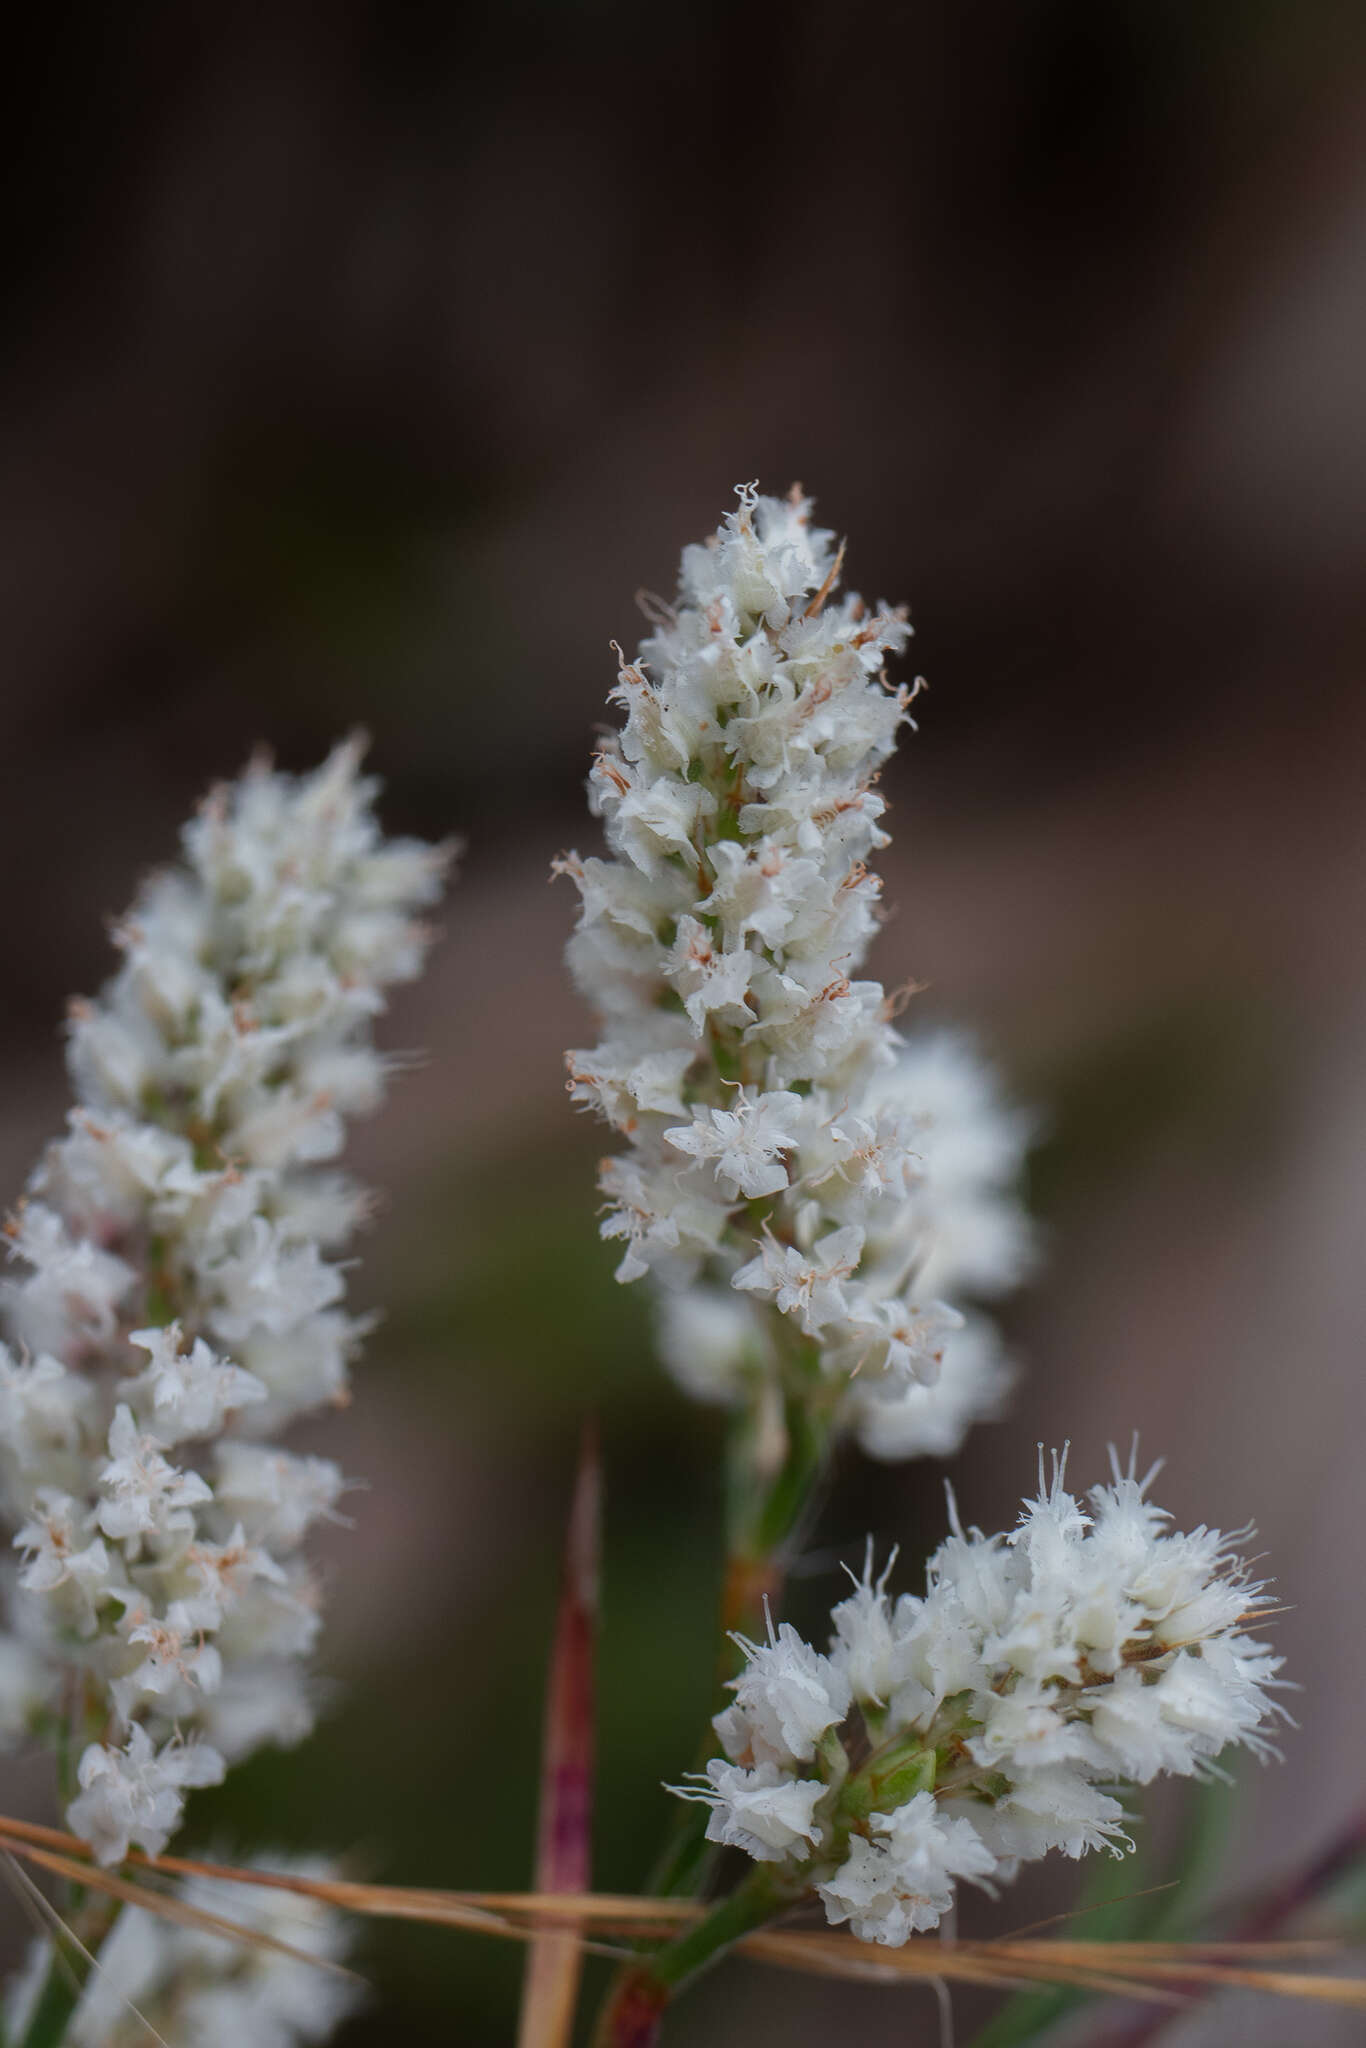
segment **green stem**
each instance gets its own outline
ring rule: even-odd
[[[732,1561],[757,1561],[771,1565],[788,1549],[805,1516],[827,1461],[831,1431],[830,1394],[825,1387],[803,1383],[784,1392],[783,1404],[784,1455],[778,1469],[770,1477],[753,1470],[735,1476],[732,1494],[729,1540]],[[761,1599],[753,1611],[755,1627],[762,1619]],[[729,1628],[743,1628],[746,1617],[728,1621]]]
[[[81,1946],[65,1943],[62,1937],[54,1935],[52,1959],[37,2002],[18,2048],[59,2048],[98,1953],[118,1917],[119,1902],[107,1899],[99,1901],[95,1915],[84,1925],[76,1915],[71,1931]]]
[[[618,1978],[597,2023],[593,2039],[594,2048],[650,2048],[657,2039],[666,2007],[688,1983],[718,1960],[746,1934],[776,1918],[799,1900],[809,1888],[809,1876],[776,1865],[757,1865],[748,1877],[690,1929],[649,1959],[627,1969]]]
[[[780,1598],[790,1553],[825,1470],[839,1390],[823,1377],[817,1347],[794,1340],[775,1316],[782,1360],[781,1423],[772,1411],[773,1383],[762,1381],[732,1419],[727,1446],[727,1550],[720,1606],[720,1643],[713,1712],[728,1704],[727,1684],[744,1663],[732,1635],[764,1636],[769,1605]],[[680,1802],[671,1818],[660,1853],[647,1881],[647,1894],[658,1898],[703,1896],[714,1872],[718,1849],[706,1839],[708,1808],[696,1802]],[[653,2041],[664,2001],[655,1964],[625,1967],[613,1980],[594,2039],[613,2048]],[[719,1904],[715,1913],[741,1912],[773,1874],[760,1867],[752,1880]],[[720,1750],[709,1719],[693,1768],[701,1772]]]
[[[84,1959],[74,1952],[69,1956],[56,1947],[38,2000],[20,2048],[59,2048],[85,1979],[73,1984],[68,1973],[85,1969]]]
[[[728,1448],[728,1546],[718,1619],[721,1642],[712,1712],[728,1704],[727,1684],[744,1661],[730,1637],[735,1633],[763,1637],[766,1625],[766,1607],[780,1599],[791,1546],[824,1471],[830,1439],[830,1419],[803,1388],[784,1398],[784,1456],[777,1471],[765,1475],[756,1461],[763,1429],[758,1400],[737,1414]],[[662,1849],[646,1883],[647,1894],[658,1897],[699,1896],[705,1888],[718,1852],[705,1838],[708,1809],[695,1803],[681,1804],[670,1820]],[[710,1719],[692,1768],[701,1772],[719,1750]]]

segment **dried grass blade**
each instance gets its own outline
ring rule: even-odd
[[[10,1851],[74,1883],[91,1888],[180,1924],[252,1947],[264,1948],[354,1981],[363,1981],[341,1964],[198,1907],[177,1896],[121,1877],[94,1864],[84,1864],[30,1844],[14,1844]]]
[[[876,1959],[868,1955],[866,1946],[847,1936],[778,1931],[751,1935],[738,1945],[741,1952],[757,1960],[829,1975],[874,1977],[882,1982],[943,1978],[1005,1989],[1031,1988],[1040,1983],[1060,1983],[1169,2004],[1185,2004],[1185,1996],[1165,1986],[1152,1986],[1100,1967],[1085,1968],[1063,1962],[1052,1964],[1033,1958],[1005,1959],[994,1946],[911,1941],[899,1949],[885,1951]]]
[[[591,1833],[594,1751],[594,1663],[597,1624],[601,1509],[601,1470],[595,1429],[584,1430],[566,1539],[562,1582],[547,1690],[535,1872],[536,1890],[556,1894],[588,1889],[591,1883]],[[581,1922],[559,1932],[537,1932],[527,1955],[517,2048],[569,2048],[582,1967]]]
[[[1260,1990],[1276,1995],[1328,2003],[1349,2009],[1366,2011],[1366,1979],[1323,1976],[1257,1969],[1234,1965],[1162,1960],[1143,1965],[1144,1975],[1205,1986]]]
[[[1051,1928],[1073,1925],[1087,1917],[1154,1898],[1177,1889],[1176,1880],[1147,1886],[1132,1892],[1097,1899],[1073,1907],[1066,1911],[1030,1922],[1004,1935],[1001,1939],[1013,1941],[1034,1937]]]
[[[942,1961],[935,1943],[936,1957],[925,1956],[912,1968],[870,1952],[867,1945],[850,1942],[829,1950],[820,1947],[817,1940],[802,1934],[770,1930],[753,1933],[740,1944],[741,1952],[752,1960],[811,1974],[840,1977],[885,1984],[904,1983],[909,1976],[926,1981],[949,1974],[962,1981],[985,1984],[993,1988],[1032,1988],[1033,1979],[1014,1978],[998,1966],[959,1954],[955,1946]]]
[[[353,1880],[314,1880],[177,1858],[161,1858],[144,1867],[247,1884],[263,1883],[366,1916],[405,1919],[520,1940],[527,1938],[527,1928],[473,1896],[428,1889],[382,1885]]]
[[[150,1858],[135,1850],[124,1868],[140,1868],[167,1875],[188,1875],[259,1888],[277,1889],[373,1917],[405,1918],[518,1940],[526,1938],[526,1931],[497,1910],[497,1903],[480,1903],[481,1895],[430,1889],[376,1885],[344,1879],[318,1879],[171,1855]],[[99,1885],[99,1873],[91,1867],[89,1847],[70,1833],[0,1815],[0,1841],[22,1854],[29,1847],[48,1847],[69,1855],[83,1882]],[[507,1895],[523,1906],[534,1904],[534,1894]]]
[[[1108,1957],[1146,1961],[1239,1961],[1255,1955],[1259,1959],[1302,1957],[1309,1959],[1343,1952],[1341,1941],[1323,1938],[1251,1944],[1234,1940],[1151,1941],[1136,1940],[1072,1941],[1060,1937],[1047,1941],[1023,1940],[1017,1937],[1000,1937],[987,1944],[974,1944],[975,1949],[999,1949],[1012,1955],[1093,1955],[1102,1952]]]
[[[824,1929],[759,1930],[739,1946],[756,1960],[811,1972],[881,1981],[947,1977],[1004,1988],[1048,1982],[1171,2005],[1201,1990],[1248,1989],[1300,2000],[1366,2011],[1366,1980],[1259,1968],[1261,1961],[1341,1954],[1343,1945],[1330,1941],[1105,1942],[1013,1939],[947,1946],[923,1938],[874,1955],[848,1935]],[[164,1874],[188,1874],[290,1891],[360,1913],[450,1926],[505,1939],[532,1941],[548,1931],[583,1948],[595,1947],[589,1932],[661,1936],[694,1920],[702,1909],[690,1900],[641,1899],[576,1891],[549,1893],[453,1892],[306,1878],[174,1857],[134,1858],[129,1863]],[[316,1957],[90,1864],[86,1846],[58,1830],[0,1816],[0,1843],[60,1875],[229,1938],[271,1947],[326,1968]],[[48,1842],[73,1848],[71,1857],[46,1848]]]
[[[558,1893],[454,1892],[439,1895],[458,1899],[513,1916],[530,1917],[551,1925],[579,1919],[594,1923],[617,1918],[634,1929],[655,1926],[662,1932],[688,1923],[702,1916],[708,1908],[689,1898],[672,1899],[580,1892]]]
[[[83,1986],[66,1953],[66,1944],[70,1944],[83,1959],[92,1975],[98,1975],[103,1967],[98,1958],[78,1937],[19,1862],[14,1851],[7,1849],[2,1852],[7,1873],[24,1903],[26,1912],[34,1918],[43,1936],[53,1940],[53,1950],[70,1982],[78,2004]],[[171,2048],[147,2016],[122,1992],[119,1998],[126,2012],[131,2014],[158,2048]]]
[[[1201,1960],[1200,1945],[1089,1942],[959,1943],[948,1949],[936,1942],[912,1942],[864,1963],[862,1946],[844,1935],[778,1930],[751,1936],[740,1946],[757,1959],[832,1974],[866,1973],[871,1966],[885,1982],[892,1977],[960,1976],[1001,1983],[1007,1980],[1065,1984],[1162,2003],[1185,2002],[1180,1986],[1244,1988],[1356,2009],[1366,2009],[1366,1980],[1266,1970],[1235,1963]],[[1233,1954],[1249,1955],[1250,1945],[1224,1943],[1211,1945]]]
[[[757,1935],[749,1938],[740,1951],[751,1960],[810,1974],[889,1986],[907,1983],[908,1974],[871,1958],[851,1957],[843,1959],[804,1954],[805,1943],[796,1938],[789,1947],[768,1945],[772,1943],[782,1944],[784,1937]],[[1002,1970],[973,1964],[964,1959],[956,1959],[952,1966],[940,1971],[927,1969],[913,1980],[929,1984],[951,1977],[953,1981],[978,1985],[995,1990],[1034,1989],[1034,1978],[1014,1977]]]
[[[313,1878],[166,1854],[152,1859],[134,1850],[125,1867],[149,1869],[163,1874],[196,1876],[255,1887],[283,1890],[374,1917],[413,1918],[521,1940],[538,1926],[561,1927],[579,1922],[600,1928],[618,1927],[629,1934],[654,1930],[664,1934],[698,1917],[703,1909],[691,1900],[662,1900],[576,1891],[555,1894],[479,1892],[373,1884],[357,1880]],[[89,1871],[90,1847],[69,1832],[0,1815],[0,1841],[16,1848],[34,1844],[69,1856]]]

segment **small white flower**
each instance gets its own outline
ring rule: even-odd
[[[29,1486],[70,1486],[83,1476],[81,1451],[83,1427],[95,1404],[95,1391],[88,1380],[46,1353],[33,1360],[17,1364],[7,1347],[0,1343],[0,1447],[17,1468],[21,1482],[18,1489],[21,1500]]]
[[[289,1586],[289,1575],[280,1562],[260,1544],[248,1540],[241,1522],[235,1525],[225,1543],[197,1541],[188,1547],[181,1562],[185,1576],[194,1588],[192,1597],[173,1603],[192,1619],[193,1626],[216,1628],[236,1609],[251,1588],[259,1584],[281,1587]]]
[[[1009,1788],[993,1805],[974,1812],[974,1823],[986,1844],[1003,1860],[1034,1861],[1056,1849],[1073,1860],[1100,1848],[1121,1854],[1120,1845],[1129,1846],[1121,1802],[1099,1789],[1076,1767],[1056,1765],[1012,1775]]]
[[[726,1223],[726,1208],[705,1193],[684,1185],[678,1172],[659,1167],[652,1172],[630,1157],[613,1159],[605,1163],[600,1183],[612,1206],[599,1227],[603,1238],[624,1240],[628,1249],[616,1271],[619,1280],[637,1279],[652,1269],[662,1278],[679,1285],[693,1278],[701,1259],[716,1248]]]
[[[223,1758],[206,1743],[185,1744],[173,1739],[157,1750],[145,1728],[134,1722],[122,1750],[96,1743],[86,1747],[76,1772],[81,1791],[67,1808],[67,1821],[73,1832],[90,1845],[98,1862],[106,1866],[123,1862],[134,1843],[150,1855],[159,1855],[180,1821],[185,1790],[220,1782],[224,1772]]]
[[[146,1402],[160,1440],[170,1445],[186,1439],[218,1433],[230,1412],[266,1398],[267,1390],[258,1377],[218,1357],[201,1337],[186,1351],[178,1325],[151,1328],[130,1332],[130,1342],[149,1353],[149,1363],[144,1372],[120,1385],[119,1392],[130,1403]]]
[[[212,1490],[199,1474],[177,1468],[164,1457],[162,1440],[140,1432],[127,1404],[119,1404],[110,1426],[108,1440],[109,1458],[98,1471],[98,1483],[105,1496],[95,1513],[99,1528],[112,1539],[137,1545],[143,1534],[165,1539],[188,1536],[194,1527],[193,1507],[212,1498]]]
[[[225,1657],[235,1661],[264,1657],[293,1658],[308,1654],[314,1646],[321,1623],[319,1583],[307,1566],[297,1558],[289,1561],[277,1574],[260,1571],[241,1580],[230,1603],[223,1608],[218,1640]]]
[[[1182,1724],[1181,1710],[1185,1703],[1185,1674],[1174,1670],[1159,1675],[1153,1684],[1146,1683],[1142,1668],[1121,1669],[1109,1683],[1097,1689],[1089,1723],[1094,1742],[1113,1760],[1116,1771],[1135,1783],[1145,1784],[1161,1773],[1188,1775],[1196,1765],[1188,1727]],[[1223,1748],[1226,1717],[1219,1715],[1211,1731]],[[1169,1704],[1177,1709],[1169,1721],[1165,1711]]]
[[[700,911],[719,917],[732,944],[740,945],[751,932],[766,946],[782,945],[806,920],[812,896],[822,893],[819,864],[792,851],[774,837],[747,847],[735,841],[719,841],[710,848],[709,857],[716,879],[712,892],[697,905]]]
[[[240,1426],[257,1434],[277,1429],[298,1414],[328,1403],[345,1402],[349,1364],[373,1320],[353,1317],[338,1309],[327,1309],[310,1316],[292,1330],[277,1334],[259,1328],[237,1347],[240,1358],[268,1390],[268,1401],[245,1412]]]
[[[667,1788],[684,1797],[713,1807],[706,1831],[707,1840],[743,1849],[757,1861],[775,1861],[791,1855],[803,1856],[822,1841],[822,1830],[813,1815],[827,1788],[821,1781],[793,1778],[772,1761],[749,1769],[714,1758],[707,1765],[704,1790],[681,1786]]]
[[[206,1739],[230,1766],[268,1744],[285,1749],[294,1747],[311,1733],[316,1719],[316,1689],[298,1662],[241,1657],[227,1662],[220,1687],[200,1704],[196,1719]]]
[[[335,1509],[344,1485],[341,1469],[332,1461],[314,1457],[303,1457],[265,1446],[228,1439],[217,1445],[215,1498],[247,1526],[258,1543],[287,1550],[297,1546],[313,1523],[321,1519],[337,1520]]]
[[[213,1301],[212,1327],[222,1343],[240,1343],[259,1329],[276,1336],[283,1335],[340,1299],[344,1285],[340,1272],[322,1259],[316,1244],[294,1241],[281,1227],[258,1215],[245,1226],[241,1243],[225,1256],[214,1256],[199,1267],[199,1280]]]
[[[729,1685],[735,1696],[735,1709],[726,1713],[723,1732],[733,1741],[737,1730],[736,1711],[742,1716],[747,1749],[734,1753],[736,1762],[794,1759],[810,1760],[823,1733],[842,1722],[849,1709],[851,1695],[848,1677],[839,1666],[807,1645],[791,1625],[783,1622],[764,1645],[735,1637],[747,1660],[745,1670]]]
[[[788,1185],[788,1172],[780,1157],[798,1144],[802,1110],[801,1097],[786,1091],[772,1091],[752,1098],[740,1089],[731,1107],[695,1111],[692,1124],[667,1129],[663,1134],[666,1144],[702,1164],[711,1164],[717,1183],[733,1198],[757,1198],[773,1194]]]
[[[715,808],[715,797],[700,785],[681,782],[677,776],[664,774],[649,780],[643,779],[606,746],[597,758],[591,787],[600,813],[612,819],[624,851],[648,877],[671,855],[687,855],[701,820]]]
[[[607,1044],[593,1052],[575,1051],[566,1055],[571,1100],[593,1109],[606,1121],[627,1134],[634,1130],[642,1116],[683,1113],[682,1089],[684,1076],[696,1057],[692,1046],[643,1052]]]
[[[91,1533],[91,1518],[75,1498],[44,1486],[35,1494],[31,1515],[15,1536],[14,1545],[29,1556],[18,1577],[25,1591],[49,1596],[65,1588],[64,1603],[74,1624],[84,1633],[95,1628],[97,1606],[113,1584],[111,1560],[103,1540]]]
[[[768,1334],[753,1304],[732,1292],[699,1286],[662,1293],[657,1308],[658,1349],[663,1363],[683,1388],[699,1399],[729,1404],[737,1398],[746,1369],[762,1371],[768,1360]]]
[[[907,1643],[903,1632],[899,1631],[884,1588],[897,1556],[894,1550],[880,1578],[873,1580],[873,1553],[871,1539],[868,1544],[863,1575],[854,1582],[854,1592],[831,1610],[835,1633],[830,1652],[847,1676],[853,1699],[885,1709],[908,1669]]]
[[[878,1105],[907,1119],[908,1141],[919,1158],[923,1191],[918,1214],[918,1284],[927,1293],[952,1295],[962,1289],[975,1298],[994,1298],[1016,1285],[1032,1264],[1033,1240],[1017,1191],[1020,1169],[1035,1126],[1030,1115],[1002,1104],[994,1073],[964,1038],[940,1028],[909,1037],[896,1062],[874,1083],[873,1096]]]
[[[206,1617],[190,1603],[173,1602],[165,1615],[156,1615],[141,1598],[130,1598],[118,1629],[125,1643],[138,1660],[109,1686],[117,1715],[127,1723],[139,1706],[155,1700],[164,1714],[177,1719],[195,1710],[195,1690],[209,1694],[217,1688],[222,1678],[222,1658],[217,1646],[206,1640],[203,1632]]]
[[[946,1817],[937,1807],[933,1794],[924,1790],[891,1814],[873,1814],[871,1823],[879,1839],[852,1838],[849,1857],[834,1877],[817,1887],[832,1925],[847,1922],[858,1938],[891,1946],[901,1946],[913,1932],[932,1930],[953,1904],[955,1885],[959,1878],[988,1883],[997,1868],[997,1859],[967,1818]]]
[[[662,962],[662,970],[682,1000],[695,1035],[700,1037],[711,1021],[721,1025],[747,1025],[753,1020],[747,999],[750,982],[758,958],[742,945],[727,951],[716,943],[704,925],[690,915],[679,919],[676,940]]]
[[[758,1256],[734,1275],[732,1283],[738,1289],[769,1295],[783,1314],[795,1316],[808,1334],[817,1335],[828,1325],[848,1318],[848,1300],[842,1284],[856,1271],[863,1244],[863,1231],[852,1224],[830,1233],[817,1242],[808,1256],[794,1246],[778,1244],[771,1236],[764,1239]]]
[[[824,1123],[803,1146],[804,1182],[830,1211],[872,1214],[880,1198],[891,1196],[902,1202],[921,1180],[920,1160],[911,1147],[906,1119],[886,1111],[874,1116],[843,1114]]]
[[[887,1381],[860,1375],[852,1384],[847,1404],[862,1449],[875,1459],[898,1460],[914,1456],[950,1457],[958,1450],[973,1423],[999,1414],[1012,1381],[1012,1372],[1004,1358],[995,1325],[975,1315],[947,1338],[937,1378],[932,1383]]]
[[[150,1210],[160,1218],[181,1218],[192,1200],[214,1184],[215,1172],[197,1169],[189,1139],[154,1124],[139,1121],[123,1109],[96,1114],[88,1110],[74,1110],[68,1118],[68,1133],[51,1147],[32,1179],[36,1192],[94,1241],[136,1225]]]
[[[839,1355],[848,1360],[850,1373],[884,1377],[900,1385],[916,1382],[933,1385],[942,1371],[948,1338],[963,1327],[965,1318],[941,1301],[930,1301],[921,1308],[900,1298],[878,1299],[851,1292],[846,1345]]]
[[[31,1268],[26,1280],[6,1283],[5,1293],[16,1328],[32,1350],[59,1354],[108,1338],[113,1328],[116,1310],[132,1283],[134,1274],[128,1264],[86,1239],[72,1237],[61,1217],[41,1202],[28,1202],[10,1230],[10,1257]]]
[[[986,1692],[980,1694],[982,1729],[966,1743],[970,1754],[978,1762],[991,1769],[1007,1769],[1014,1774],[1056,1764],[1097,1763],[1100,1759],[1091,1727],[1059,1709],[1058,1693],[1052,1686],[1022,1678],[1001,1696]],[[983,1658],[989,1665],[997,1661],[986,1649]]]

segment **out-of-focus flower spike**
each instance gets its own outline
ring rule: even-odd
[[[304,777],[279,773],[263,758],[211,793],[182,835],[183,862],[150,878],[115,931],[122,964],[97,999],[72,1006],[68,1060],[78,1102],[66,1134],[47,1149],[9,1233],[12,1268],[0,1301],[14,1351],[0,1344],[0,1502],[24,1559],[10,1588],[8,1736],[51,1724],[56,1699],[68,1702],[63,1742],[76,1764],[68,1814],[106,1863],[162,1846],[179,1823],[185,1792],[266,1741],[296,1742],[312,1723],[303,1659],[318,1629],[318,1592],[300,1547],[311,1521],[333,1512],[343,1475],[327,1462],[267,1448],[261,1440],[319,1403],[345,1399],[347,1367],[368,1324],[343,1308],[344,1266],[335,1256],[365,1214],[364,1196],[327,1165],[343,1146],[348,1118],[377,1106],[387,1067],[372,1038],[388,987],[418,972],[431,935],[417,915],[438,895],[451,852],[381,835],[357,737]]]

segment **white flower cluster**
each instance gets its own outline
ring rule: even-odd
[[[858,1937],[893,1945],[938,1923],[962,1877],[988,1886],[1055,1848],[1070,1856],[1125,1842],[1123,1806],[1105,1786],[1208,1772],[1228,1744],[1272,1754],[1265,1730],[1279,1660],[1245,1631],[1267,1598],[1220,1531],[1172,1532],[1139,1479],[1115,1466],[1113,1483],[1091,1489],[1089,1511],[1064,1489],[1060,1468],[1007,1537],[959,1527],[928,1563],[926,1596],[891,1599],[869,1565],[851,1597],[835,1608],[830,1653],[822,1656],[785,1624],[760,1645],[740,1640],[748,1662],[715,1726],[726,1756],[710,1762],[700,1789],[673,1788],[712,1806],[707,1835],[765,1862],[787,1859],[806,1870],[833,1923],[848,1922]]]
[[[358,1985],[337,1969],[349,1948],[349,1931],[340,1913],[307,1895],[192,1876],[179,1882],[175,1895],[184,1903],[298,1952],[228,1938],[142,1910],[125,1910],[106,1941],[63,2037],[68,2048],[141,2048],[152,2039],[178,2044],[178,2048],[297,2048],[326,2040],[358,2000]],[[50,1947],[39,1941],[6,1996],[6,2016],[13,2038],[22,2038],[50,1962]],[[274,1858],[260,1867],[309,1879],[327,1879],[335,1873],[320,1859]]]
[[[185,864],[150,880],[117,934],[124,965],[97,1001],[74,1006],[69,1055],[79,1106],[41,1163],[8,1234],[17,1273],[3,1293],[12,1347],[0,1345],[0,1498],[23,1561],[9,1590],[12,1632],[0,1658],[0,1710],[8,1731],[43,1727],[79,1751],[78,1788],[67,1819],[105,1862],[118,1862],[134,1842],[156,1853],[176,1826],[187,1787],[217,1781],[227,1764],[268,1740],[296,1741],[312,1723],[303,1658],[318,1631],[317,1591],[299,1546],[313,1521],[334,1515],[344,1481],[332,1462],[287,1452],[264,1440],[305,1410],[346,1399],[347,1364],[364,1326],[345,1311],[338,1253],[365,1212],[367,1196],[329,1165],[343,1146],[345,1119],[380,1100],[386,1069],[370,1038],[385,986],[418,972],[428,938],[413,913],[438,895],[446,853],[414,842],[382,840],[354,744],[300,780],[254,765],[237,784],[214,793],[184,834]]]
[[[611,693],[626,712],[623,730],[602,743],[590,779],[590,804],[603,820],[612,858],[561,857],[583,900],[568,958],[580,986],[604,1019],[603,1043],[568,1055],[571,1095],[629,1139],[630,1151],[604,1162],[605,1235],[624,1244],[618,1279],[653,1274],[665,1287],[663,1352],[694,1394],[733,1400],[748,1375],[773,1375],[814,1354],[868,1448],[887,1457],[953,1450],[971,1421],[995,1406],[1005,1379],[992,1325],[963,1317],[943,1296],[1000,1292],[1019,1276],[1028,1245],[1013,1186],[1027,1134],[1020,1119],[1001,1110],[984,1069],[960,1043],[941,1035],[904,1049],[881,983],[855,977],[877,922],[879,882],[866,863],[887,842],[877,782],[914,692],[886,685],[882,665],[910,633],[903,613],[835,594],[842,557],[799,492],[780,502],[747,490],[710,544],[684,551],[680,591]]]

